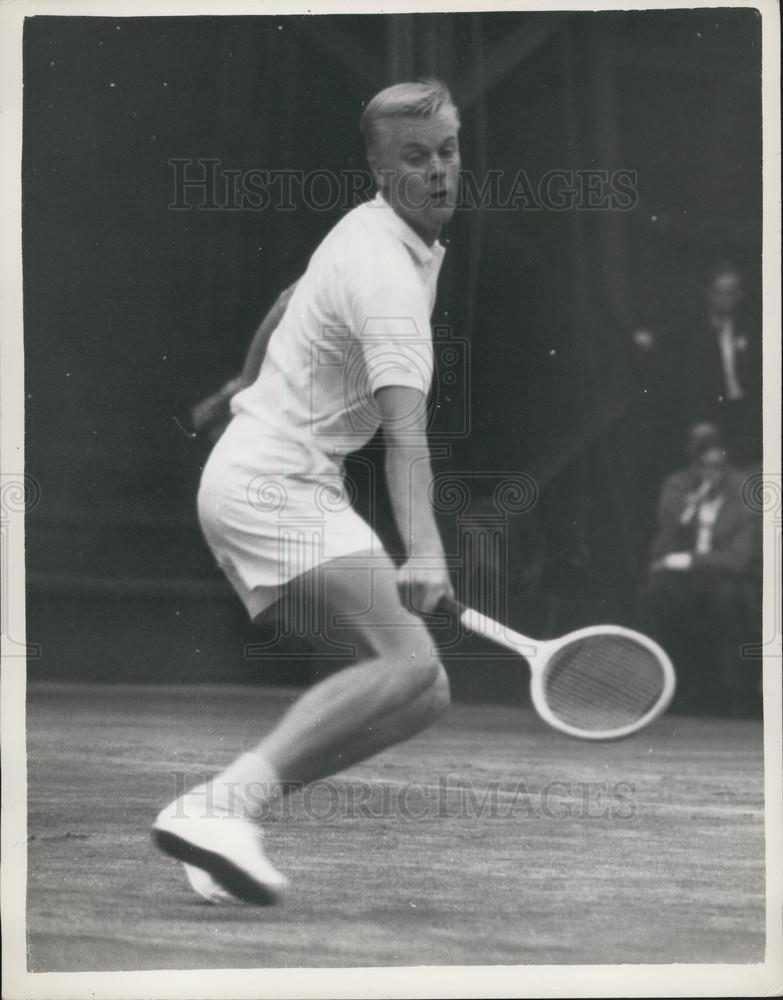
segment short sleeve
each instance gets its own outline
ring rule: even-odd
[[[350,326],[361,347],[366,367],[368,387],[372,395],[384,386],[403,386],[417,389],[426,395],[431,387],[433,371],[432,336],[426,290],[409,259],[400,260],[400,252],[394,249],[381,263],[373,253],[356,267],[351,281],[350,308]]]

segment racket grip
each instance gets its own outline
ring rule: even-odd
[[[489,640],[526,657],[530,661],[536,654],[536,642],[513,631],[464,604],[454,597],[443,597],[438,605],[438,610],[455,616],[462,627],[473,634]]]
[[[467,607],[455,597],[445,596],[440,599],[438,606],[438,610],[452,615],[457,618],[461,618]]]

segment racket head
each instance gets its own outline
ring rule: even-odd
[[[535,663],[531,663],[531,698],[538,713],[549,725],[571,736],[589,740],[609,740],[623,738],[640,730],[662,714],[670,704],[676,687],[676,674],[668,656],[658,643],[643,634],[620,626],[601,625],[584,628],[543,644]]]

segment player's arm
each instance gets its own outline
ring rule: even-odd
[[[257,378],[272,334],[280,323],[298,282],[295,282],[280,294],[256,331],[250,345],[242,371],[238,379],[242,388],[251,385]]]
[[[216,392],[197,403],[190,412],[194,431],[207,434],[213,442],[221,435],[230,419],[230,401],[234,395],[254,382],[257,378],[272,334],[279,324],[297,284],[294,283],[280,294],[271,308],[264,317],[253,337],[240,375],[228,381]]]
[[[419,389],[393,385],[379,388],[375,395],[381,416],[386,448],[386,478],[394,516],[406,548],[407,561],[400,571],[399,585],[406,603],[415,611],[428,612],[434,610],[441,598],[447,596],[454,597],[444,552],[430,497],[432,473],[426,430],[426,397]]]

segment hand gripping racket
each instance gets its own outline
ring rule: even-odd
[[[664,713],[672,698],[676,684],[676,676],[669,657],[656,642],[642,634],[620,626],[596,625],[571,632],[558,639],[539,641],[521,635],[470,608],[449,600],[447,605],[467,630],[513,651],[527,660],[531,670],[531,697],[534,707],[543,720],[556,729],[575,737],[591,740],[617,739],[636,732]]]

